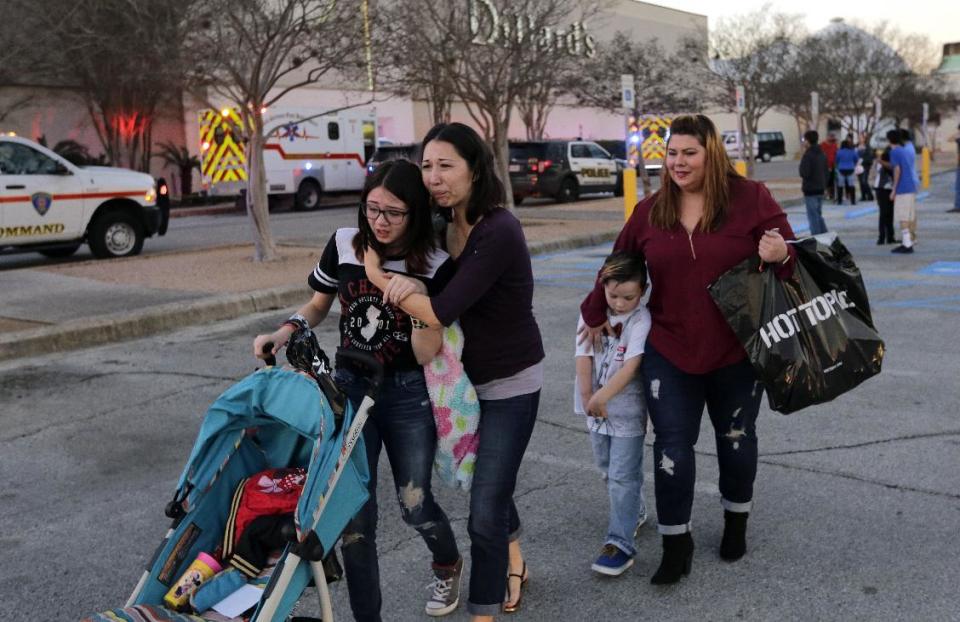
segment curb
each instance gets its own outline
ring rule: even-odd
[[[57,325],[0,335],[0,361],[10,359],[61,352],[147,336],[188,326],[232,319],[245,315],[292,306],[305,299],[303,285],[297,285],[212,297],[188,303],[170,303],[134,312],[119,312],[98,317],[65,322]]]
[[[187,303],[169,303],[138,311],[113,313],[94,318],[87,318],[39,328],[0,334],[0,361],[62,352],[140,338],[186,327],[228,320],[265,311],[289,308],[301,304],[308,294],[302,284],[298,284],[248,292],[213,296]],[[529,244],[531,255],[597,245],[612,241],[619,234],[618,230]]]
[[[244,212],[231,203],[230,205],[226,205],[203,207],[173,208],[170,212],[170,218],[172,219],[199,216],[233,214],[241,214]]]

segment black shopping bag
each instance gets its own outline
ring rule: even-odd
[[[845,246],[836,238],[827,243],[812,237],[794,243],[798,259],[794,277],[781,281],[775,276],[773,265],[759,272],[760,256],[753,256],[728,271],[709,287],[710,294],[744,347],[766,390],[771,408],[785,414],[816,404],[829,401],[880,372],[884,351],[884,344],[874,327],[861,274]]]

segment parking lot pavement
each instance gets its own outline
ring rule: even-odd
[[[876,247],[872,216],[845,217],[847,209],[828,209],[828,225],[839,232],[863,271],[878,327],[888,347],[883,372],[835,401],[784,417],[763,407],[758,424],[760,463],[746,557],[733,565],[720,560],[716,553],[722,529],[713,434],[708,420],[701,427],[693,521],[696,550],[691,575],[675,586],[655,587],[648,582],[659,561],[649,446],[645,468],[651,524],[639,530],[637,563],[622,578],[601,578],[589,570],[604,536],[607,514],[606,491],[594,468],[585,426],[572,412],[574,332],[579,304],[610,244],[546,253],[534,257],[536,315],[546,344],[545,381],[538,422],[521,470],[515,497],[524,526],[522,543],[532,576],[517,621],[624,619],[788,621],[829,620],[955,620],[960,552],[960,424],[957,419],[957,332],[960,302],[960,217],[944,214],[937,193],[921,206],[921,246],[914,256],[889,255],[888,247]],[[256,368],[250,350],[251,336],[274,327],[285,311],[278,310],[70,353],[0,362],[0,473],[0,546],[10,563],[0,564],[0,599],[4,621],[66,620],[123,603],[170,522],[162,515],[194,440],[203,412],[222,390]],[[422,621],[430,556],[418,534],[401,522],[387,463],[380,462],[380,525],[378,537],[385,620]],[[433,491],[450,518],[463,553],[469,557],[466,494],[436,485]],[[345,584],[332,586],[337,619],[350,619]],[[325,348],[336,344],[336,322],[326,322],[316,331]],[[297,612],[302,615],[316,614],[316,595],[308,589]],[[450,621],[468,620],[463,604]]]

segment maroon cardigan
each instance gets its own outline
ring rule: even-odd
[[[647,340],[656,350],[682,371],[692,374],[703,374],[740,361],[746,356],[745,351],[708,293],[707,287],[726,271],[757,252],[758,242],[766,230],[777,228],[786,240],[796,239],[785,214],[763,184],[737,177],[730,180],[731,193],[730,204],[721,227],[715,232],[695,231],[690,237],[679,222],[671,231],[651,226],[649,219],[655,197],[649,197],[638,203],[614,244],[614,250],[642,253],[647,261],[652,288],[648,305],[653,323]],[[585,322],[591,326],[600,326],[606,319],[606,301],[599,278],[593,290],[582,303],[581,310]],[[775,270],[781,280],[793,274],[796,252],[788,243],[789,260]]]

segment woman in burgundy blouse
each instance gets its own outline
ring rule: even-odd
[[[794,270],[795,252],[784,240],[795,238],[785,215],[764,185],[740,177],[732,168],[714,124],[704,114],[676,117],[671,126],[661,190],[640,202],[614,244],[614,250],[641,253],[646,258],[653,287],[649,303],[652,325],[641,366],[647,404],[655,435],[654,450],[655,485],[658,527],[663,539],[663,560],[650,582],[657,584],[675,583],[690,571],[694,546],[690,530],[695,477],[695,447],[705,405],[714,428],[719,466],[719,486],[725,521],[719,556],[731,562],[744,556],[746,523],[752,499],[757,460],[755,422],[763,392],[745,352],[709,295],[706,287],[731,268],[756,252],[780,278],[788,278]],[[606,328],[605,299],[600,281],[580,307],[589,329],[581,338],[597,335]]]

